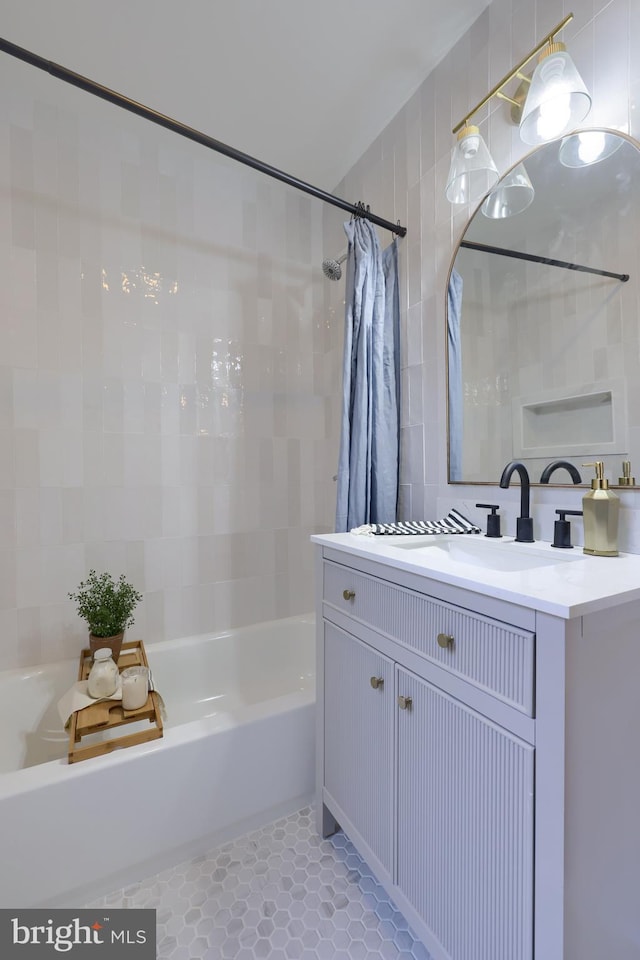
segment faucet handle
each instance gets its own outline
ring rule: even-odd
[[[582,516],[582,511],[562,509],[558,509],[554,512],[558,513],[559,519],[554,522],[554,537],[552,547],[572,549],[573,547],[571,540],[571,527],[570,522],[566,520],[566,516]]]
[[[497,513],[499,506],[494,504],[477,503],[476,507],[490,510],[491,512],[487,517],[487,530],[485,536],[492,538],[502,538],[500,517]]]

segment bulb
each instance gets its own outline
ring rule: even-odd
[[[544,140],[550,140],[560,135],[569,124],[571,116],[571,98],[569,93],[562,93],[540,105],[536,127],[539,135]]]
[[[595,162],[601,155],[605,147],[605,136],[604,132],[598,131],[583,133],[579,134],[578,156],[585,165]]]
[[[459,147],[462,154],[465,159],[470,159],[476,156],[480,143],[480,138],[478,134],[469,134],[459,141]]]

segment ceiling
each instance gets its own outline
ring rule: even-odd
[[[301,0],[55,0],[3,0],[1,34],[5,39],[113,89],[210,136],[323,189],[332,189],[487,5],[489,0],[325,0],[319,4]]]

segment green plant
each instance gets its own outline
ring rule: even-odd
[[[87,579],[79,584],[77,592],[68,594],[69,599],[77,601],[77,614],[87,622],[91,634],[98,637],[110,637],[122,632],[134,623],[133,611],[143,597],[121,574],[116,582],[108,572],[97,575],[95,570],[90,570]]]

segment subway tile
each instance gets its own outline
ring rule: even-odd
[[[21,605],[16,614],[17,649],[14,663],[5,665],[10,667],[35,665],[44,661],[48,656],[47,646],[43,643],[42,622],[42,611],[40,606],[29,606]]]
[[[0,139],[0,175],[8,173],[13,189],[0,232],[0,250],[10,250],[10,282],[2,293],[0,396],[0,488],[17,502],[37,504],[39,527],[20,524],[27,554],[36,538],[85,548],[85,556],[127,564],[124,547],[135,543],[150,581],[145,623],[163,636],[207,620],[229,626],[241,604],[234,582],[256,585],[255,616],[304,600],[311,604],[306,530],[332,525],[344,303],[343,287],[325,282],[320,270],[323,229],[337,255],[345,244],[340,210],[316,211],[316,205],[226,161],[216,162],[118,115],[101,129],[75,98],[65,105],[43,85],[2,84],[10,124]],[[411,515],[434,490],[446,491],[444,455],[444,334],[443,293],[452,250],[468,221],[470,209],[452,210],[443,195],[453,140],[451,125],[489,89],[491,79],[514,62],[566,12],[560,0],[494,0],[415,94],[342,181],[340,195],[364,197],[374,210],[410,226],[409,236],[400,246],[405,400],[402,500]],[[575,0],[575,21],[565,33],[595,100],[591,117],[612,125],[634,120],[638,81],[626,38],[632,36],[636,5],[624,0]],[[230,563],[216,561],[210,593],[201,594],[194,582],[166,597],[152,559],[159,541],[222,537]],[[501,105],[481,116],[501,169],[521,155],[522,146]],[[232,543],[252,524],[269,545],[276,536],[279,575],[260,575]],[[38,593],[21,560],[14,568],[20,599],[37,610]],[[618,370],[623,359],[611,342],[596,355],[602,370]],[[45,185],[53,201],[45,210],[35,187]],[[575,313],[582,305],[567,300],[563,307]],[[65,643],[57,626],[56,652]],[[202,573],[212,573],[201,553]]]
[[[0,606],[33,607],[39,606],[42,601],[41,576],[41,550],[40,546],[31,545],[24,548],[19,547],[11,557],[11,569],[9,569],[9,551],[0,551],[0,580],[3,599],[0,599]]]
[[[67,486],[60,491],[61,529],[61,543],[84,543],[83,502],[83,491],[81,486]]]
[[[25,652],[19,643],[18,634],[18,612],[16,607],[0,609],[0,658],[0,669],[11,669],[19,665]],[[39,662],[37,658],[30,662]]]
[[[41,487],[39,492],[40,524],[40,543],[49,544],[63,544],[62,529],[62,490],[58,487]]]

